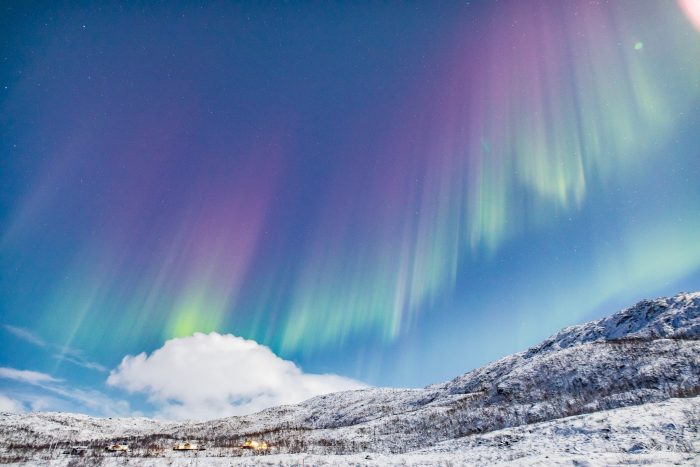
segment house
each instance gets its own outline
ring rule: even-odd
[[[240,446],[242,449],[263,450],[267,450],[269,446],[266,442],[262,442],[254,440],[246,440],[244,444]]]
[[[73,446],[63,452],[66,454],[77,456],[83,456],[87,453],[88,447],[86,446]]]
[[[128,444],[116,443],[108,446],[107,446],[106,450],[113,452],[128,452],[129,448]]]
[[[173,448],[173,450],[182,451],[199,450],[203,450],[203,448],[200,448],[198,444],[196,443],[184,442],[186,443],[177,443]]]

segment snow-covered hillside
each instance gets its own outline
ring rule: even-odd
[[[634,406],[499,430],[442,442],[429,448],[401,454],[363,453],[334,455],[304,454],[273,454],[261,456],[233,458],[220,456],[224,452],[210,451],[176,454],[166,457],[137,458],[138,465],[155,467],[204,465],[218,467],[237,465],[252,466],[349,466],[368,465],[372,466],[409,465],[419,466],[454,465],[486,466],[499,465],[605,465],[656,464],[697,465],[700,460],[700,399],[695,397]],[[57,467],[79,464],[82,460],[61,455],[57,451],[50,460],[48,455],[42,459],[42,465]],[[123,465],[126,459],[120,455],[98,459],[83,459],[87,465],[97,464],[105,467]]]
[[[316,397],[298,405],[276,407],[251,415],[197,423],[161,423],[142,419],[100,419],[64,414],[0,415],[0,460],[22,461],[54,455],[72,444],[90,444],[89,456],[103,456],[106,441],[130,438],[135,449],[128,455],[142,458],[182,456],[172,451],[172,443],[183,439],[198,440],[207,447],[206,456],[239,456],[245,453],[235,448],[247,438],[260,438],[272,444],[271,454],[352,455],[347,462],[356,462],[357,453],[372,453],[373,459],[418,461],[440,455],[459,461],[483,451],[484,459],[507,462],[511,444],[532,450],[532,445],[550,446],[553,454],[562,454],[568,446],[573,456],[586,435],[601,442],[602,451],[625,454],[629,439],[641,443],[638,452],[661,449],[678,453],[667,460],[683,460],[689,451],[697,452],[698,399],[700,393],[700,292],[643,302],[598,321],[566,328],[539,345],[440,384],[421,389],[366,389]],[[626,441],[600,441],[606,435],[615,440],[623,426],[613,422],[612,414],[624,414],[630,421],[645,413],[657,413],[661,424],[650,423]],[[565,419],[584,427],[568,429]],[[505,445],[494,445],[494,439],[510,440]],[[534,450],[546,456],[550,448]],[[677,409],[686,415],[677,416],[670,413]]]

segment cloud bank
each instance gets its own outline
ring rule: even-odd
[[[46,373],[29,370],[22,370],[9,367],[0,367],[0,379],[8,380],[18,384],[21,390],[15,390],[15,395],[0,394],[0,412],[21,412],[27,409],[34,411],[71,411],[86,412],[100,416],[121,416],[130,414],[141,415],[131,411],[128,402],[121,400],[116,400],[95,389],[83,389],[71,386],[62,379],[56,378]]]
[[[30,384],[53,383],[62,381],[47,374],[28,370],[22,370],[6,367],[0,367],[0,378],[8,379],[19,382]]]
[[[149,355],[145,353],[124,358],[118,368],[112,371],[107,381],[109,385],[122,388],[133,393],[145,393],[150,401],[159,407],[159,417],[171,419],[207,419],[233,415],[248,414],[276,405],[297,403],[314,396],[339,391],[367,387],[362,382],[331,374],[306,374],[292,362],[280,358],[267,347],[233,335],[213,333],[208,334],[196,333],[192,336],[172,339]]]
[[[0,393],[0,413],[20,413],[25,411],[23,404],[19,401],[11,398]]]
[[[47,349],[55,353],[52,357],[60,361],[65,361],[80,367],[101,372],[106,372],[109,370],[99,363],[91,361],[85,358],[80,350],[67,346],[58,345],[47,342],[39,336],[27,329],[12,325],[4,324],[3,327],[7,332],[24,341],[41,348]]]

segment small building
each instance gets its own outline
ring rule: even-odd
[[[174,445],[173,450],[180,451],[192,451],[203,450],[203,448],[200,448],[198,444],[196,443],[185,442],[183,443],[178,443]]]
[[[129,448],[128,444],[119,443],[115,443],[108,446],[107,446],[106,450],[113,452],[128,452]]]
[[[63,453],[75,456],[84,456],[87,452],[89,447],[85,446],[72,446]]]
[[[244,444],[240,447],[243,449],[260,450],[267,450],[269,446],[266,442],[264,442],[253,440],[246,440]]]

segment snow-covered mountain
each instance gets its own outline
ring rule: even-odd
[[[241,456],[243,452],[234,448],[248,438],[262,438],[273,446],[270,452],[280,456],[301,453],[318,456],[343,454],[350,461],[361,452],[399,462],[407,456],[451,456],[459,462],[466,450],[476,450],[478,441],[513,436],[526,438],[545,422],[553,424],[539,435],[545,438],[562,437],[564,428],[554,428],[568,417],[576,417],[593,431],[599,430],[594,420],[604,421],[615,413],[633,417],[655,411],[664,418],[666,403],[687,414],[639,432],[639,452],[662,447],[684,456],[687,451],[697,450],[700,437],[697,427],[700,389],[700,292],[641,302],[604,319],[564,329],[531,349],[507,357],[448,381],[421,389],[366,389],[319,396],[297,405],[274,407],[256,414],[197,423],[165,423],[142,419],[101,419],[67,414],[2,414],[0,418],[0,460],[22,462],[53,454],[75,444],[91,445],[90,455],[106,456],[103,449],[107,441],[130,438],[135,449],[128,455],[154,458],[183,456],[170,450],[174,442],[185,439],[197,440],[207,446],[206,456]],[[658,432],[660,425],[683,431],[682,443]],[[607,434],[614,437],[616,428],[609,424]],[[646,441],[661,437],[668,443]]]

